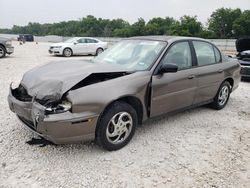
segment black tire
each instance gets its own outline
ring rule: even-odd
[[[97,56],[103,52],[104,50],[102,48],[98,48],[96,51],[96,56]]]
[[[0,58],[2,58],[6,56],[6,50],[1,44],[0,46]]]
[[[211,103],[211,107],[214,109],[219,110],[223,109],[226,105],[229,99],[231,92],[231,86],[229,82],[227,81],[226,81],[222,83],[215,97],[213,102]],[[221,90],[225,89],[229,91],[228,92],[227,97],[223,97],[226,99],[222,102],[222,99],[220,98],[222,94],[223,91]]]
[[[63,56],[65,57],[69,57],[73,55],[73,53],[72,49],[68,48],[65,48],[63,51]]]
[[[137,114],[134,108],[130,105],[124,102],[115,102],[106,110],[104,112],[99,119],[97,126],[96,135],[96,143],[100,146],[107,150],[111,151],[120,149],[129,143],[133,136],[135,132],[135,130],[138,124],[138,121]],[[110,129],[111,124],[112,126],[112,119],[117,116],[118,116],[120,120],[120,116],[125,117],[127,116],[122,116],[125,114],[129,114],[132,119],[132,125],[130,131],[127,131],[130,133],[124,133],[126,132],[120,133],[120,136],[116,137],[108,137],[107,133]],[[119,141],[119,138],[123,136],[123,134],[124,134],[124,140]],[[117,138],[119,142],[117,143],[113,143],[116,139]],[[114,140],[110,141],[111,138],[115,138]],[[117,124],[119,124],[119,120],[118,119]],[[114,129],[113,132],[112,134],[116,131]],[[119,116],[119,114],[124,114],[122,115]],[[115,129],[115,126],[112,128]],[[126,124],[124,127],[127,126]]]

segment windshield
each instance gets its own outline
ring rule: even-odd
[[[123,67],[125,70],[132,71],[145,70],[149,68],[154,62],[158,56],[159,54],[166,45],[166,42],[157,41],[143,40],[125,40],[116,44],[95,58],[93,61],[94,62],[102,63],[106,63]]]
[[[71,38],[64,41],[66,43],[71,43],[75,41],[77,39],[75,38]]]

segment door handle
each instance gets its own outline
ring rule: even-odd
[[[192,75],[188,76],[188,79],[192,79],[195,78],[195,75]]]
[[[224,71],[221,69],[217,71],[219,72],[217,73],[222,73]]]

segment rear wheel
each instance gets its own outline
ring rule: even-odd
[[[213,102],[211,104],[212,108],[219,110],[224,108],[226,105],[229,99],[231,91],[231,86],[229,82],[227,81],[226,81],[222,83]]]
[[[6,53],[6,51],[4,47],[0,45],[0,58],[1,58],[5,57]]]
[[[69,57],[73,55],[73,53],[71,49],[69,48],[65,48],[63,51],[63,56],[65,57]]]
[[[135,129],[138,123],[137,114],[134,108],[128,104],[124,102],[116,102],[110,106],[102,115],[97,126],[96,136],[96,140],[97,144],[101,146],[105,149],[110,151],[115,150],[117,150],[125,146],[132,138],[135,132]]]
[[[97,56],[103,52],[104,50],[102,48],[98,48],[96,51],[96,56]]]

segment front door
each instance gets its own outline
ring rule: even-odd
[[[74,53],[77,54],[87,54],[88,52],[87,53],[88,49],[88,45],[87,42],[85,38],[80,38],[82,39],[78,39],[76,44],[74,46]]]
[[[192,69],[193,64],[190,46],[188,41],[182,41],[184,42],[179,42],[172,45],[160,63],[160,64],[174,64],[178,66],[178,71],[175,73],[168,73],[156,75],[152,76],[152,82],[151,105],[151,109],[150,116],[152,117],[156,116],[183,108],[189,106],[193,104],[196,91],[197,87],[197,82],[196,73],[194,69]]]
[[[99,42],[94,39],[85,39],[87,40],[88,48],[88,53],[95,54],[97,49],[97,43]]]

